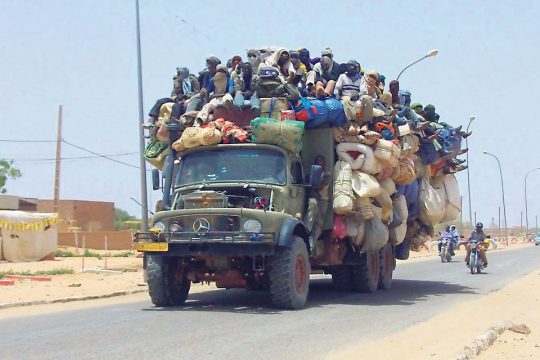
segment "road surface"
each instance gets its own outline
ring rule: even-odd
[[[442,264],[437,258],[412,263],[398,262],[392,289],[371,294],[342,293],[332,290],[330,277],[319,276],[312,280],[308,306],[302,311],[284,311],[272,308],[265,292],[241,290],[220,290],[191,294],[185,306],[171,309],[156,308],[148,301],[89,308],[50,314],[0,320],[0,359],[236,359],[321,359],[334,350],[340,350],[359,341],[374,339],[402,330],[427,319],[456,303],[477,298],[502,287],[514,279],[540,267],[540,248],[532,246],[516,250],[489,253],[489,266],[485,274],[471,275],[463,264],[463,255],[451,263]]]

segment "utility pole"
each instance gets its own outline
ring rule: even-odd
[[[62,105],[59,105],[58,116],[57,134],[56,155],[55,171],[54,192],[54,199],[53,212],[58,213],[59,203],[60,178],[61,156],[62,129],[62,112],[63,108]]]
[[[136,12],[137,59],[138,81],[138,94],[139,116],[139,145],[140,155],[139,153],[140,161],[140,180],[141,200],[142,208],[141,221],[142,219],[141,228],[142,231],[147,231],[148,227],[148,210],[147,193],[146,170],[146,162],[144,158],[145,145],[143,123],[144,125],[143,95],[142,72],[141,47],[140,32],[139,1],[135,0]]]

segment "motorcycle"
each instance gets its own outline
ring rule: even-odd
[[[441,245],[441,249],[440,254],[441,262],[451,262],[452,258],[452,255],[450,251],[450,244],[452,240],[451,239],[446,237],[443,237],[438,240]]]
[[[481,273],[482,268],[484,264],[482,260],[482,257],[480,251],[479,251],[482,246],[482,242],[480,242],[476,240],[471,240],[470,244],[471,254],[470,252],[469,266],[471,274],[477,273]]]

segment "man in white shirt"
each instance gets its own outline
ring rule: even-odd
[[[349,97],[353,99],[357,99],[360,93],[360,89],[361,81],[362,77],[360,73],[360,64],[354,60],[349,60],[347,64],[346,72],[340,75],[337,81],[334,92],[335,96],[340,99],[343,99],[343,97]]]

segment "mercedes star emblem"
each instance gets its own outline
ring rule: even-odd
[[[205,218],[198,218],[194,221],[193,225],[193,229],[195,233],[199,234],[208,233],[210,229],[210,225],[209,221]]]

